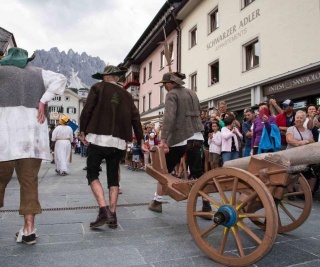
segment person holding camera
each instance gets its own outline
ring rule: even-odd
[[[309,104],[306,111],[307,115],[306,119],[303,125],[306,128],[311,130],[315,141],[318,142],[319,140],[319,132],[318,132],[320,125],[319,120],[319,116],[317,113],[317,107],[313,104]]]
[[[251,147],[252,133],[252,124],[255,117],[255,113],[254,112],[251,108],[248,108],[244,110],[244,116],[246,119],[246,120],[242,125],[242,133],[244,137],[245,144],[244,149],[244,157],[250,156]]]
[[[281,136],[281,150],[285,150],[287,146],[286,135],[287,129],[295,124],[295,112],[293,108],[294,104],[289,98],[282,103],[283,112],[277,115],[276,118],[276,123],[279,128]]]
[[[221,129],[221,140],[222,138],[221,153],[223,163],[230,160],[236,159],[240,157],[240,145],[237,136],[241,139],[244,137],[242,135],[235,124],[235,117],[232,115],[227,115],[224,120],[225,125],[226,126]]]
[[[278,140],[280,144],[280,134],[279,129],[276,124],[276,119],[270,113],[270,111],[268,107],[268,103],[263,102],[258,105],[259,115],[255,118],[253,122],[252,136],[251,145],[251,155],[259,154],[259,146],[260,146],[260,151],[262,147],[265,148],[265,143],[271,135],[274,135]],[[270,149],[265,149],[261,151],[260,152],[268,152],[275,151],[275,147],[271,148],[270,146]],[[264,140],[263,137],[267,137]],[[265,135],[262,134],[265,133]]]

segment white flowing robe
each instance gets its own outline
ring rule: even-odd
[[[0,107],[0,162],[25,158],[36,158],[51,161],[51,158],[49,146],[49,138],[47,120],[41,125],[37,120],[38,109],[34,108],[29,108],[22,106],[18,106],[14,107]],[[46,90],[40,101],[45,103],[51,100],[57,95],[62,95],[66,87],[67,80],[64,75],[50,71],[42,70],[42,76]]]
[[[71,150],[71,142],[73,142],[73,131],[71,127],[67,125],[58,125],[54,130],[52,133],[52,138],[51,140],[57,142],[55,143],[54,154],[54,158],[56,166],[56,170],[61,174],[63,172],[69,173],[69,162]]]

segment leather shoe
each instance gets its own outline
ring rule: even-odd
[[[91,222],[90,225],[91,228],[96,228],[101,226],[107,223],[108,217],[108,209],[110,213],[110,211],[108,207],[103,207],[99,208],[99,213],[95,222]]]
[[[155,212],[162,212],[162,202],[160,202],[156,200],[152,200],[149,204],[148,209]]]
[[[107,223],[110,229],[111,228],[117,228],[117,219],[116,212],[111,212],[108,206],[107,209],[108,211],[107,212],[108,216]]]

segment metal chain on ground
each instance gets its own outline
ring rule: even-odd
[[[41,210],[44,211],[59,211],[72,210],[76,210],[93,209],[97,209],[100,207],[98,206],[83,206],[81,207],[69,207],[51,208],[45,208]],[[133,203],[131,204],[118,204],[117,207],[127,207],[142,206],[150,204],[148,203]],[[9,212],[17,212],[20,210],[11,209],[7,209],[5,210],[0,210],[0,213]],[[163,204],[167,204],[168,202],[169,201],[164,201]]]

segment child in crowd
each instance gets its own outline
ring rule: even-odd
[[[138,171],[139,169],[140,161],[141,147],[138,145],[137,140],[135,136],[133,136],[131,151],[132,151],[132,171]]]
[[[78,139],[79,138],[75,137],[73,142],[72,145],[73,150],[74,148],[74,152],[76,155],[77,151]]]
[[[128,170],[131,170],[132,168],[132,150],[131,152],[132,143],[127,143],[126,149],[125,164],[126,165]]]
[[[81,142],[80,138],[77,138],[76,149],[75,148],[75,153],[80,155],[81,153]]]
[[[150,148],[151,150],[154,146],[158,145],[158,141],[157,137],[154,132],[152,132],[148,134],[147,139],[142,147],[142,149],[144,157],[144,165],[143,169],[145,170],[146,167],[152,160],[150,152]]]
[[[214,169],[219,167],[220,158],[221,150],[221,145],[222,141],[221,137],[221,133],[219,130],[219,123],[217,122],[212,122],[212,131],[214,132],[209,133],[209,137],[208,141],[209,147],[209,159],[211,167],[211,169]]]

